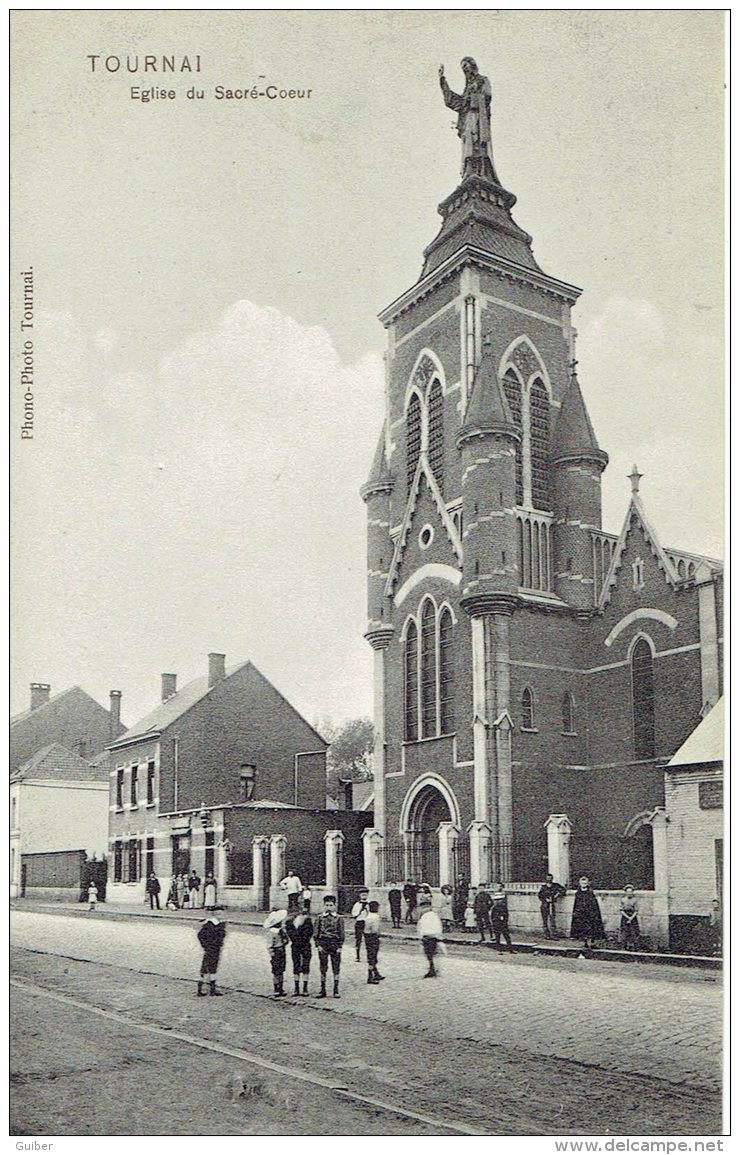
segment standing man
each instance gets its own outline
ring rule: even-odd
[[[492,941],[493,935],[491,927],[490,913],[492,904],[490,895],[483,885],[476,892],[473,905],[475,913],[476,921],[480,937],[480,942],[484,942],[487,930]]]
[[[356,953],[356,961],[360,963],[360,950],[363,938],[366,918],[369,911],[368,903],[369,897],[369,892],[365,887],[359,891],[358,899],[354,904],[351,911],[351,916],[354,920],[355,947]]]
[[[405,883],[403,890],[403,897],[406,903],[405,924],[413,924],[415,920],[414,913],[417,903],[417,889],[415,884],[410,880]]]
[[[223,994],[216,989],[216,975],[226,931],[226,924],[219,920],[215,915],[206,919],[202,923],[197,936],[203,950],[203,956],[197,988],[197,996],[203,996],[208,993],[212,996],[219,996]],[[209,986],[208,992],[204,990],[204,984]]]
[[[376,985],[386,977],[379,974],[377,965],[380,942],[380,926],[379,903],[371,900],[364,924],[364,936],[368,968],[368,984]]]
[[[201,879],[195,870],[192,870],[188,880],[189,900],[191,909],[196,909],[200,904],[200,897]]]
[[[398,885],[394,883],[388,894],[388,898],[393,928],[399,929],[401,925],[402,901],[402,894]]]
[[[161,910],[159,896],[161,889],[161,884],[153,871],[147,880],[146,889],[150,903],[150,909],[154,909]]]
[[[556,937],[556,922],[555,918],[556,910],[555,903],[566,894],[565,888],[554,881],[552,874],[547,874],[545,880],[538,893],[541,915],[545,937],[549,939]]]
[[[511,952],[512,943],[508,927],[508,901],[503,884],[499,882],[494,885],[491,897],[491,904],[490,917],[492,930],[498,951],[501,951],[501,937],[503,937]]]
[[[303,892],[303,886],[299,877],[290,869],[285,878],[283,878],[279,884],[280,888],[286,892],[288,900],[288,910],[298,912],[299,908],[299,899]]]
[[[333,996],[339,999],[339,978],[341,966],[341,952],[345,937],[344,921],[336,912],[336,896],[327,894],[324,898],[324,910],[317,920],[315,935],[315,939],[318,950],[321,981],[321,988],[318,997],[322,998],[326,997],[326,981],[329,962],[331,962],[333,978]]]

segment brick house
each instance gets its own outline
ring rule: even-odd
[[[581,290],[542,271],[533,255],[531,239],[511,217],[516,197],[501,186],[487,157],[468,158],[461,184],[440,206],[442,229],[426,250],[420,279],[380,314],[388,335],[386,414],[369,479],[362,491],[368,516],[368,640],[374,651],[376,749],[374,753],[374,842],[377,852],[377,882],[407,874],[438,884],[459,871],[478,883],[496,877],[528,884],[541,877],[549,859],[545,825],[552,814],[570,824],[571,875],[587,870],[597,886],[652,885],[652,816],[665,804],[663,767],[719,697],[722,660],[722,567],[714,560],[663,546],[645,508],[636,469],[621,533],[608,533],[601,524],[601,477],[609,458],[597,442],[577,376],[571,311]]]
[[[251,888],[263,885],[254,876],[255,846],[268,857],[264,875],[269,879],[287,863],[308,872],[323,869],[325,831],[336,826],[335,816],[325,809],[326,742],[249,661],[226,669],[224,655],[210,654],[208,672],[177,691],[175,674],[162,674],[162,700],[159,706],[110,745],[109,852],[109,900],[142,902],[145,877],[154,870],[165,889],[173,872],[195,868],[201,875],[214,870],[221,889],[232,887],[230,901],[248,903],[257,899]],[[257,870],[263,876],[262,857]]]
[[[63,746],[85,760],[89,760],[100,753],[126,729],[120,720],[121,692],[117,690],[110,691],[110,707],[108,711],[77,685],[52,696],[49,683],[31,683],[31,699],[29,709],[11,718],[10,733],[10,770],[14,771],[39,751],[54,744]]]

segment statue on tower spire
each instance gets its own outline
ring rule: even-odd
[[[439,69],[439,80],[445,105],[458,113],[457,132],[462,141],[462,176],[474,173],[491,178],[498,184],[494,166],[491,145],[490,111],[491,105],[491,86],[487,77],[481,74],[473,57],[466,57],[460,62],[466,81],[462,95],[452,91],[445,77],[443,64]]]

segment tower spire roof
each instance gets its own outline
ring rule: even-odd
[[[518,437],[519,433],[493,361],[492,347],[489,340],[484,338],[481,360],[475,374],[459,438],[464,438],[488,432],[503,432]]]
[[[385,443],[385,431],[382,431],[377,445],[368,479],[359,492],[364,500],[377,493],[388,492],[392,489],[393,481],[388,465]]]
[[[551,448],[551,459],[556,460],[567,458],[588,456],[602,459],[604,467],[608,462],[608,455],[600,448],[584,402],[576,371],[576,361],[571,364],[571,377],[569,386],[564,398],[554,431]]]

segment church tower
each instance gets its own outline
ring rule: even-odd
[[[386,873],[432,875],[444,840],[471,847],[470,878],[489,878],[512,831],[512,718],[511,661],[518,616],[527,610],[576,616],[595,607],[590,531],[601,527],[600,477],[607,460],[596,441],[574,373],[574,334],[570,314],[581,290],[542,271],[532,251],[532,239],[512,218],[516,198],[497,178],[490,142],[490,85],[466,57],[464,93],[456,95],[441,75],[444,102],[456,111],[463,152],[462,181],[440,206],[441,229],[425,251],[421,278],[379,315],[388,333],[386,419],[370,477],[363,491],[368,519],[368,640],[376,652],[375,839],[399,851]]]

